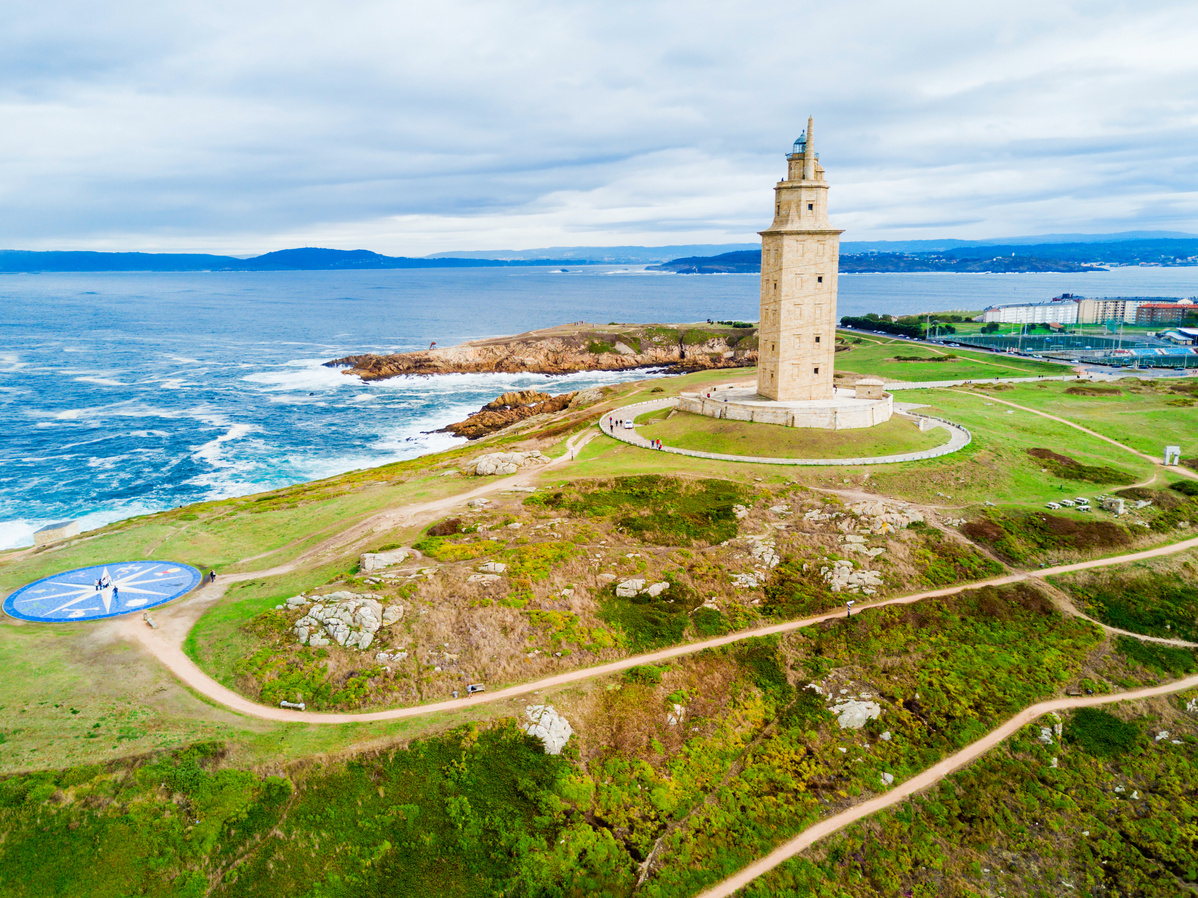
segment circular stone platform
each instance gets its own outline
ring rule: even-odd
[[[195,567],[171,562],[136,561],[103,564],[72,570],[38,580],[14,592],[4,600],[3,611],[11,617],[34,622],[74,622],[104,619],[159,606],[189,592],[201,582],[202,574]],[[103,581],[103,588],[97,588],[98,581]]]
[[[639,416],[666,408],[680,407],[680,399],[667,398],[642,402],[613,410],[600,419],[599,425],[602,432],[620,441],[646,449],[693,457],[722,461],[790,466],[855,466],[897,463],[929,459],[958,451],[971,443],[971,436],[968,430],[958,424],[931,416],[906,415],[917,420],[921,419],[931,426],[944,428],[951,434],[948,443],[922,451],[887,456],[837,459],[811,459],[744,456],[689,450],[666,445],[655,450],[651,443],[631,429],[623,427],[620,422],[634,420]]]
[[[880,381],[865,381],[877,385],[871,398],[862,395],[862,389],[834,388],[833,398],[801,401],[774,401],[759,395],[755,387],[737,384],[695,393],[681,393],[678,407],[681,411],[713,418],[801,428],[840,430],[872,427],[888,421],[893,415],[893,397],[882,390]]]

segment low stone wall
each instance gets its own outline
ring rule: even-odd
[[[678,405],[679,410],[714,418],[793,427],[838,430],[872,427],[887,421],[893,416],[893,397],[887,393],[880,400],[865,402],[859,401],[837,405],[821,404],[806,408],[792,404],[743,403],[725,400],[717,393],[709,397],[704,394],[684,394],[680,397]]]
[[[804,459],[745,456],[711,453],[668,446],[656,447],[634,430],[615,425],[615,420],[633,420],[642,415],[661,409],[680,406],[680,399],[669,398],[641,402],[620,408],[601,418],[599,424],[601,431],[614,439],[643,448],[692,457],[734,462],[791,466],[855,466],[898,463],[929,459],[959,451],[972,442],[969,431],[957,424],[929,416],[907,416],[912,417],[926,417],[950,433],[949,442],[931,449],[910,453],[879,457],[832,459]]]

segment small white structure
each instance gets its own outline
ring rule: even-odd
[[[54,523],[41,528],[34,533],[34,543],[35,547],[47,545],[79,535],[80,530],[78,522],[73,520]]]
[[[1173,445],[1166,445],[1164,453],[1164,459],[1163,464],[1166,466],[1176,466],[1180,464],[1180,459],[1181,451],[1179,446]]]

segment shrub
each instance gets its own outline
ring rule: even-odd
[[[710,479],[691,480],[657,475],[641,475],[606,481],[577,482],[544,498],[544,506],[587,517],[614,517],[617,530],[652,544],[686,546],[698,541],[717,544],[736,535],[737,523],[733,506],[745,499],[743,487],[729,481]]]
[[[1135,479],[1134,475],[1120,469],[1104,466],[1096,466],[1084,465],[1069,456],[1062,455],[1045,448],[1028,448],[1027,454],[1036,459],[1054,475],[1063,479],[1101,484],[1118,485],[1133,483]]]
[[[1144,642],[1133,637],[1119,636],[1115,642],[1119,651],[1129,658],[1156,672],[1178,678],[1194,672],[1198,667],[1193,651],[1182,647]]]
[[[1097,708],[1081,708],[1076,710],[1064,730],[1064,737],[1067,742],[1078,745],[1083,750],[1096,757],[1113,757],[1127,753],[1135,746],[1139,731],[1137,727]]]
[[[438,537],[450,536],[462,532],[462,522],[460,518],[448,518],[429,527],[426,532],[429,536]]]

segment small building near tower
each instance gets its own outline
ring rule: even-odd
[[[80,529],[78,521],[70,520],[50,524],[39,529],[34,534],[34,546],[39,547],[74,537],[79,535]]]

